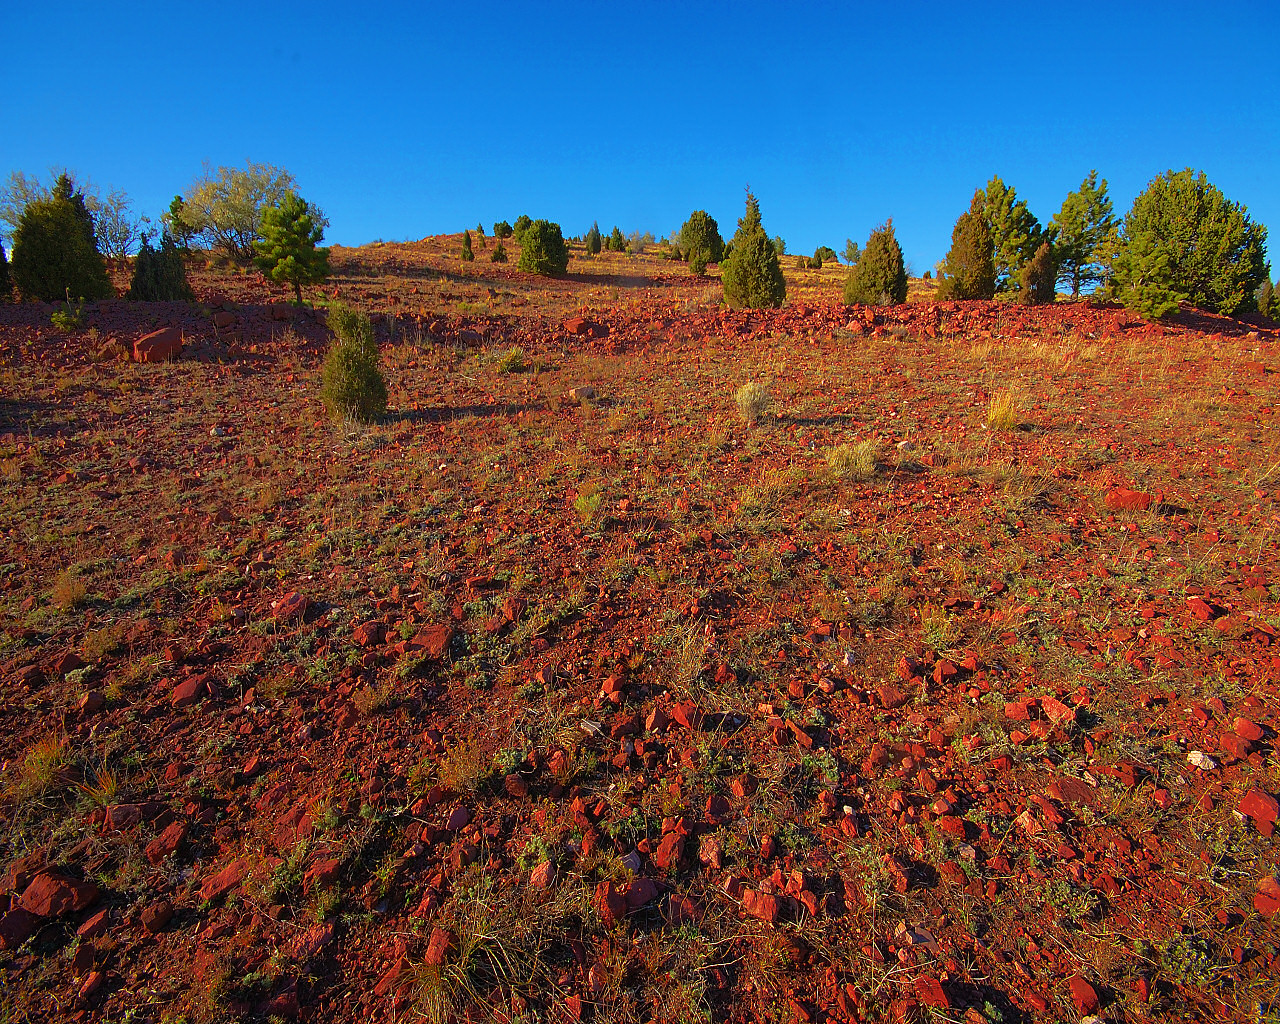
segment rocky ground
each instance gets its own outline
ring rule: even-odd
[[[193,263],[197,304],[97,303],[63,333],[38,304],[0,306],[0,838],[0,1021],[638,1021],[1279,1020],[1277,823],[1280,642],[1275,326],[1191,314],[1151,325],[1118,308],[927,302],[925,282],[896,310],[842,306],[839,268],[788,272],[791,303],[779,312],[725,312],[715,287],[652,255],[575,258],[564,281],[534,280],[508,266],[457,261],[457,237],[334,251],[334,277],[313,299],[354,303],[375,313],[392,411],[373,428],[333,426],[317,401],[324,312],[297,311],[257,275]],[[132,362],[138,338],[174,327],[182,355],[164,363]],[[752,379],[768,386],[773,408],[748,427],[733,398]]]

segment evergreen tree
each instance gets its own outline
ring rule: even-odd
[[[7,256],[3,244],[0,244],[0,302],[8,302],[12,294],[12,285]]]
[[[320,284],[329,275],[329,249],[316,247],[323,237],[327,222],[320,210],[300,197],[296,192],[289,191],[284,195],[278,205],[266,207],[261,214],[261,240],[254,244],[256,265],[277,282],[287,282],[294,286],[296,303],[302,304],[301,286],[305,284]]]
[[[703,210],[695,210],[681,227],[678,238],[679,247],[691,261],[693,252],[702,253],[704,263],[720,263],[724,253],[724,244],[718,229],[717,221]]]
[[[194,297],[187,278],[182,252],[169,234],[164,232],[159,250],[152,247],[149,237],[144,235],[138,255],[135,259],[130,288],[126,298],[136,301],[192,301]]]
[[[786,283],[778,261],[778,253],[762,227],[758,202],[748,191],[745,213],[735,234],[732,252],[723,260],[721,276],[724,296],[728,305],[735,308],[777,308],[784,303],[786,295]]]
[[[585,246],[587,254],[592,256],[597,255],[601,252],[602,246],[602,237],[598,226],[598,222],[593,222],[592,226],[587,235],[585,241]]]
[[[836,253],[830,246],[820,246],[815,250],[814,259],[819,261],[819,265],[838,262],[838,258]]]
[[[330,414],[336,418],[348,418],[363,422],[371,422],[381,417],[386,411],[387,399],[386,385],[378,365],[379,353],[371,322],[365,313],[335,305],[329,309],[328,326],[335,338],[322,367],[321,398]]]
[[[1039,305],[1052,304],[1055,299],[1055,286],[1057,271],[1054,249],[1048,241],[1043,241],[1032,258],[1023,268],[1020,292],[1021,301],[1028,305]]]
[[[983,216],[993,243],[997,291],[1004,292],[1016,290],[1021,279],[1022,268],[1035,252],[1044,238],[1045,233],[1025,202],[1017,199],[1015,190],[1003,183],[999,176],[993,176],[984,190],[978,190],[982,200]]]
[[[857,263],[860,257],[860,251],[858,245],[851,239],[847,238],[843,255],[845,263],[850,267]]]
[[[189,251],[190,243],[195,234],[195,230],[184,218],[185,203],[181,195],[175,195],[167,211],[162,217],[162,222],[167,233],[173,240],[176,245],[184,251]]]
[[[517,244],[523,244],[523,234],[533,222],[527,215],[521,215],[516,221],[512,230],[512,234]]]
[[[567,269],[569,256],[559,224],[540,219],[531,222],[519,238],[522,248],[517,269],[546,276],[556,276],[564,274]]]
[[[508,258],[504,243],[499,239],[490,258],[492,263],[506,263]]]
[[[780,257],[786,254],[786,244],[784,239],[780,236],[774,236],[772,243],[778,256]]]
[[[61,187],[68,181],[63,174],[50,197],[29,202],[20,216],[13,240],[12,279],[24,297],[50,302],[59,301],[67,298],[92,300],[111,297],[114,293],[107,275],[105,263],[94,242],[92,221],[80,193]]]
[[[608,248],[612,251],[615,251],[620,253],[625,251],[626,245],[625,239],[619,228],[615,225],[609,238]]]
[[[476,229],[476,236],[479,240],[481,249],[487,248],[486,237],[482,222],[478,222]]]
[[[907,293],[907,277],[902,253],[890,221],[872,232],[857,262],[848,273],[844,287],[844,299],[847,304],[890,305],[905,303]]]
[[[1277,297],[1268,273],[1264,278],[1261,286],[1256,295],[1255,302],[1257,310],[1262,316],[1273,317],[1273,307],[1277,301]],[[0,279],[0,297],[4,296],[7,292],[4,279]],[[3,250],[0,246],[0,263],[3,259]],[[0,267],[0,274],[4,269]]]
[[[461,256],[462,261],[466,262],[470,262],[474,260],[471,235],[470,231],[464,231]]]
[[[1152,180],[1126,215],[1120,237],[1120,248],[1114,262],[1115,289],[1122,302],[1148,317],[1164,316],[1185,300],[1197,308],[1232,316],[1253,304],[1254,293],[1267,273],[1265,259],[1266,228],[1250,219],[1245,207],[1229,200],[1204,175],[1189,168],[1179,172],[1168,171]]]
[[[513,233],[513,228],[509,223],[504,220],[493,224],[493,233],[494,237],[501,241],[506,238],[511,237]]]
[[[937,299],[993,299],[995,292],[994,246],[984,219],[979,193],[975,192],[970,208],[959,217],[953,229],[951,247],[943,261],[938,278]]]
[[[1059,280],[1070,285],[1072,297],[1078,297],[1082,286],[1103,280],[1104,273],[1100,258],[1100,250],[1115,223],[1112,204],[1108,195],[1106,179],[1099,181],[1096,170],[1091,170],[1078,189],[1068,194],[1051,223],[1056,233],[1054,248],[1058,265]]]
[[[94,220],[82,191],[78,190],[67,173],[63,172],[58,177],[52,190],[51,199],[69,203],[89,242],[95,251],[99,251],[96,238]]]

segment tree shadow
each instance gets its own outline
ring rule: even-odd
[[[545,404],[512,403],[508,404],[479,404],[390,411],[387,416],[388,421],[410,423],[434,423],[449,422],[472,418],[511,417],[521,413],[542,412],[548,411]]]

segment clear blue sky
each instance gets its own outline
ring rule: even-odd
[[[328,240],[346,244],[421,237],[528,214],[560,221],[567,234],[583,234],[592,221],[666,235],[694,208],[706,208],[730,235],[749,184],[760,199],[765,227],[799,253],[856,239],[890,216],[917,274],[940,260],[974,189],[998,172],[1045,222],[1091,167],[1099,168],[1121,213],[1152,176],[1169,168],[1196,167],[1270,229],[1280,246],[1280,5],[1276,1],[1207,3],[927,2],[806,3],[590,2],[582,3],[217,3],[180,1],[9,6],[0,84],[0,175],[66,165],[100,185],[122,186],[154,218],[202,166],[262,161],[287,167],[332,220]]]

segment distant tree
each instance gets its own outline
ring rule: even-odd
[[[608,247],[611,251],[620,252],[624,251],[626,247],[626,241],[618,226],[615,225],[609,237],[608,243]]]
[[[486,234],[482,223],[478,222],[476,229],[476,237],[481,241],[481,248],[486,248]]]
[[[559,224],[540,219],[531,222],[520,237],[522,249],[517,269],[546,276],[562,276],[567,270],[569,254]]]
[[[678,234],[678,246],[683,253],[690,254],[696,252],[702,254],[704,269],[706,263],[720,263],[724,253],[724,244],[719,231],[717,221],[703,210],[694,210],[683,224]],[[687,257],[692,261],[692,256]]]
[[[3,244],[0,244],[0,302],[8,302],[12,296],[12,284],[7,256]]]
[[[1258,312],[1263,316],[1274,318],[1273,309],[1277,302],[1277,295],[1270,279],[1269,272],[1264,276],[1262,284],[1255,295],[1255,305]],[[0,298],[7,293],[4,280],[0,280]],[[3,258],[3,250],[0,246],[0,263]]]
[[[493,252],[490,257],[491,263],[506,263],[509,259],[503,242],[499,240],[496,245]]]
[[[785,302],[786,284],[779,263],[777,250],[766,234],[761,223],[759,205],[754,195],[748,191],[744,216],[740,219],[732,250],[721,265],[721,277],[724,297],[728,305],[735,308],[777,308]]]
[[[63,170],[56,174],[51,184],[45,186],[37,176],[29,176],[21,172],[12,172],[0,192],[0,221],[15,229],[23,211],[37,199],[59,198],[72,202],[77,215],[93,237],[94,248],[101,254],[115,258],[122,258],[131,254],[136,246],[145,219],[133,215],[129,198],[121,188],[111,188],[105,192],[88,182],[80,182],[72,172]]]
[[[63,174],[48,197],[29,201],[21,214],[13,238],[12,278],[24,297],[51,302],[67,298],[92,300],[110,297],[114,294],[94,238],[93,224],[82,195]]]
[[[593,222],[592,226],[586,236],[585,245],[587,254],[592,256],[597,255],[601,252],[602,246],[602,237],[597,222]]]
[[[513,230],[513,236],[517,244],[522,244],[523,234],[533,222],[528,216],[522,214],[516,221]]]
[[[1055,255],[1052,245],[1047,241],[1043,241],[1032,258],[1023,268],[1019,296],[1022,302],[1028,305],[1039,305],[1052,304],[1055,299],[1055,284],[1057,277],[1057,269]]]
[[[688,264],[691,273],[696,276],[705,276],[708,262],[708,258],[705,250],[698,249],[691,252],[688,257]]]
[[[461,259],[465,262],[469,262],[474,261],[474,256],[470,231],[464,231],[462,244]]]
[[[512,236],[513,232],[513,227],[506,221],[504,220],[499,222],[495,222],[493,226],[493,234],[499,241]]]
[[[188,281],[182,252],[170,235],[166,231],[162,236],[159,249],[152,247],[149,236],[143,236],[138,254],[134,261],[131,283],[127,298],[134,301],[192,301],[194,297]]]
[[[838,263],[837,252],[828,246],[820,246],[815,250],[814,259],[818,261],[820,265],[830,263]]]
[[[1025,201],[1018,200],[1014,189],[1003,182],[999,176],[993,176],[984,190],[979,190],[984,218],[993,243],[997,292],[1014,291],[1018,288],[1023,267],[1044,240],[1052,240],[1052,234],[1046,236],[1037,219],[1030,211]]]
[[[206,244],[243,265],[256,259],[256,244],[262,240],[262,218],[267,208],[278,207],[295,186],[294,178],[288,171],[265,164],[246,163],[245,168],[223,167],[213,170],[207,165],[184,194],[182,218]]]
[[[786,254],[786,241],[779,235],[772,238],[772,243],[778,256],[780,257]]]
[[[1078,189],[1067,195],[1058,214],[1053,218],[1051,224],[1056,234],[1054,245],[1060,282],[1071,287],[1072,297],[1078,297],[1083,286],[1103,280],[1103,269],[1099,258],[1100,249],[1115,223],[1112,204],[1108,195],[1106,179],[1099,181],[1096,170],[1091,170]]]
[[[328,221],[317,207],[303,199],[296,192],[288,191],[277,204],[266,207],[262,212],[260,220],[261,239],[255,243],[255,263],[275,281],[293,284],[298,305],[302,302],[301,287],[305,284],[320,284],[329,275],[329,249],[316,247],[323,237]]]
[[[1148,318],[1164,316],[1184,300],[1198,308],[1231,316],[1252,306],[1256,290],[1267,273],[1265,258],[1266,228],[1250,219],[1244,206],[1229,200],[1200,173],[1188,168],[1179,172],[1169,171],[1153,179],[1134,202],[1122,225],[1119,251],[1114,262],[1115,289],[1119,299]]]
[[[888,305],[905,303],[907,291],[907,277],[902,253],[890,220],[872,232],[858,261],[849,271],[844,284],[844,299],[847,304]]]
[[[959,217],[953,229],[951,246],[941,266],[938,278],[937,299],[992,299],[995,293],[994,246],[983,216],[980,194],[975,192],[970,208]]]
[[[105,256],[119,260],[132,255],[140,240],[145,218],[139,218],[133,214],[131,201],[123,189],[113,188],[104,196],[100,198],[93,212],[96,244]]]
[[[181,195],[175,195],[167,211],[162,217],[162,224],[165,231],[178,247],[187,252],[190,247],[190,242],[196,233],[194,228],[184,219],[185,203]]]
[[[844,261],[847,265],[851,266],[857,263],[860,257],[860,251],[858,245],[851,239],[847,239],[843,255]]]

